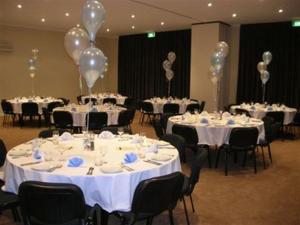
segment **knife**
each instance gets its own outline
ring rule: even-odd
[[[30,162],[21,164],[20,166],[24,166],[38,164],[42,162],[40,161],[36,161],[38,162]]]
[[[163,165],[160,163],[155,161],[149,160],[144,160],[144,162],[145,162],[156,165]]]

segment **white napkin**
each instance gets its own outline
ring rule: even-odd
[[[223,118],[227,118],[231,116],[232,115],[228,112],[224,112],[222,115]]]
[[[60,141],[64,141],[73,140],[74,138],[71,133],[67,132],[64,132],[59,138]]]
[[[149,153],[154,152],[152,153],[157,153],[158,151],[158,145],[156,144],[154,144],[149,147],[144,149],[145,151],[145,152]]]
[[[108,131],[102,131],[99,135],[98,137],[102,139],[113,139],[114,138],[114,134],[112,132]]]
[[[200,114],[201,117],[208,117],[209,115],[210,114],[206,111],[202,111]]]

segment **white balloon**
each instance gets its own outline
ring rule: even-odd
[[[267,52],[264,52],[262,57],[264,62],[265,62],[266,66],[267,65],[271,62],[272,58],[272,55],[270,51],[265,51]]]
[[[260,76],[260,78],[263,84],[266,84],[270,77],[270,76],[269,72],[265,70],[265,71],[262,72]]]
[[[168,60],[164,60],[163,65],[164,70],[170,70],[172,65],[170,61]]]
[[[221,70],[223,68],[224,64],[224,57],[222,53],[220,52],[214,52],[212,56],[211,57],[211,65],[217,69],[217,70]]]
[[[174,72],[171,70],[166,70],[166,74],[165,75],[168,81],[172,80],[172,79],[174,76]]]
[[[84,50],[81,55],[79,61],[79,66],[80,74],[85,78],[88,88],[92,88],[95,82],[100,76],[104,72],[106,60],[108,58],[106,58],[101,50],[93,46]]]
[[[64,41],[65,48],[70,57],[73,59],[77,66],[78,64],[79,66],[79,61],[80,55],[83,51],[84,50],[89,47],[89,39],[88,35],[86,31],[80,28],[76,27],[75,27],[71,29],[66,33]]]
[[[29,59],[28,62],[28,69],[31,71],[35,71],[36,69],[36,65],[34,64],[37,62],[33,59]]]
[[[35,77],[35,73],[31,72],[33,73],[30,73],[30,77],[33,78]]]
[[[82,20],[83,24],[88,32],[90,37],[90,40],[94,42],[95,40],[96,34],[97,32],[100,28],[105,19],[106,13],[106,12],[103,6],[99,1],[95,0],[87,0],[83,6],[82,11]]]
[[[168,60],[169,60],[171,64],[173,64],[176,58],[176,54],[175,53],[171,51],[171,52],[168,53]]]
[[[224,57],[226,57],[227,56],[229,51],[229,47],[227,43],[223,41],[219,42],[218,42],[216,46],[216,52],[220,52],[223,56]]]
[[[260,73],[261,74],[264,72],[262,71],[266,71],[267,67],[266,63],[262,61],[257,64],[257,69]]]

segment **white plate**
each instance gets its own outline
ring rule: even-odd
[[[151,159],[157,161],[167,161],[171,159],[172,157],[173,156],[162,154],[156,154],[154,155],[153,155]]]
[[[9,154],[11,156],[19,156],[26,155],[26,150],[22,149],[18,149],[14,150],[9,151],[8,155]]]
[[[113,173],[119,173],[123,171],[121,167],[117,165],[104,165],[100,167],[100,170],[101,172],[110,174]]]
[[[47,163],[43,163],[41,164],[37,164],[32,166],[31,169],[38,171],[47,171],[54,167],[54,165]]]

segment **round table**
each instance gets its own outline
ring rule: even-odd
[[[255,127],[259,130],[258,140],[264,140],[265,135],[264,128],[264,124],[262,120],[251,118],[247,118],[243,116],[234,116],[224,117],[221,119],[217,116],[213,114],[209,114],[205,116],[206,117],[200,115],[176,116],[170,117],[168,121],[167,128],[167,133],[172,133],[172,128],[174,124],[180,124],[188,126],[192,126],[196,128],[198,136],[198,144],[215,145],[220,146],[223,144],[228,144],[231,130],[237,127]],[[234,124],[230,125],[227,124],[229,120],[234,121]],[[205,117],[206,123],[201,123],[202,120],[203,122]]]
[[[189,99],[172,99],[172,100],[157,98],[154,98],[145,100],[143,101],[147,102],[151,102],[153,106],[153,113],[157,113],[162,114],[163,112],[163,108],[166,103],[174,103],[179,105],[179,114],[182,114],[186,112],[186,109],[188,105],[194,103],[198,103],[195,101],[193,101]]]
[[[5,176],[5,183],[4,190],[9,192],[18,193],[18,188],[21,183],[28,180],[32,180],[45,182],[68,183],[76,184],[81,188],[85,196],[86,204],[92,206],[97,203],[104,209],[109,212],[120,210],[121,211],[130,211],[132,198],[136,187],[140,181],[150,178],[169,174],[177,171],[181,171],[181,167],[178,152],[174,147],[165,142],[143,138],[143,144],[140,143],[141,138],[136,136],[131,135],[116,136],[111,139],[101,139],[95,136],[95,151],[83,150],[84,139],[82,135],[77,135],[68,140],[56,142],[53,138],[41,140],[40,151],[42,156],[42,160],[36,160],[31,156],[32,143],[28,142],[15,147],[9,152],[4,166]],[[125,154],[133,151],[139,158],[133,163],[122,164]],[[68,166],[70,158],[79,157],[83,160],[83,164],[78,167],[72,167]],[[102,149],[106,149],[107,152],[102,161],[107,163],[100,166],[95,166],[96,159],[101,155]],[[112,173],[103,172],[103,168],[111,165],[121,168],[120,172]],[[166,161],[153,160],[153,157],[162,156],[162,155],[170,158]],[[59,163],[63,166],[51,172],[47,169]],[[158,153],[150,152],[154,145],[158,148]],[[94,168],[93,172],[90,176],[87,173],[90,167]],[[22,151],[30,154],[29,155],[14,154]],[[44,161],[43,158],[47,159],[46,156],[54,161]],[[38,164],[25,165],[23,164],[34,162]],[[129,172],[128,168],[133,170]],[[40,170],[44,167],[44,171]]]
[[[71,113],[73,118],[73,126],[76,127],[82,127],[86,126],[86,117],[87,113],[91,110],[89,105],[79,105],[71,104],[71,105],[60,107],[55,108],[53,111],[67,111]],[[118,121],[119,113],[122,111],[127,109],[125,108],[108,104],[104,104],[104,105],[94,105],[92,111],[97,112],[106,112],[108,115],[107,125],[118,125]]]
[[[116,100],[116,104],[124,105],[125,101],[127,97],[125,96],[123,96],[119,94],[110,94],[104,93],[101,93],[97,94],[93,94],[92,93],[91,98],[93,98],[97,99],[97,103],[99,104],[103,104],[103,100],[106,98],[115,98]],[[86,98],[87,99],[91,97],[89,96],[83,96],[82,95],[81,100],[84,104]]]
[[[22,98],[15,98],[7,101],[11,103],[13,108],[13,112],[16,114],[22,114],[22,104],[30,102],[37,103],[38,107],[38,110],[39,114],[42,114],[42,108],[47,108],[48,104],[52,102],[64,102],[60,99],[52,98],[53,97],[42,98],[38,97],[32,98],[20,97]]]
[[[248,111],[250,115],[254,118],[261,119],[268,113],[266,112],[279,111],[280,111],[284,113],[284,119],[283,124],[286,125],[287,125],[294,121],[293,120],[296,114],[297,110],[298,109],[288,107],[283,105],[279,106],[278,106],[274,104],[271,106],[267,106],[267,107],[263,104],[261,104],[257,103],[253,105],[247,104],[235,105],[231,106],[230,110],[234,113],[236,108],[240,109],[244,109]]]

